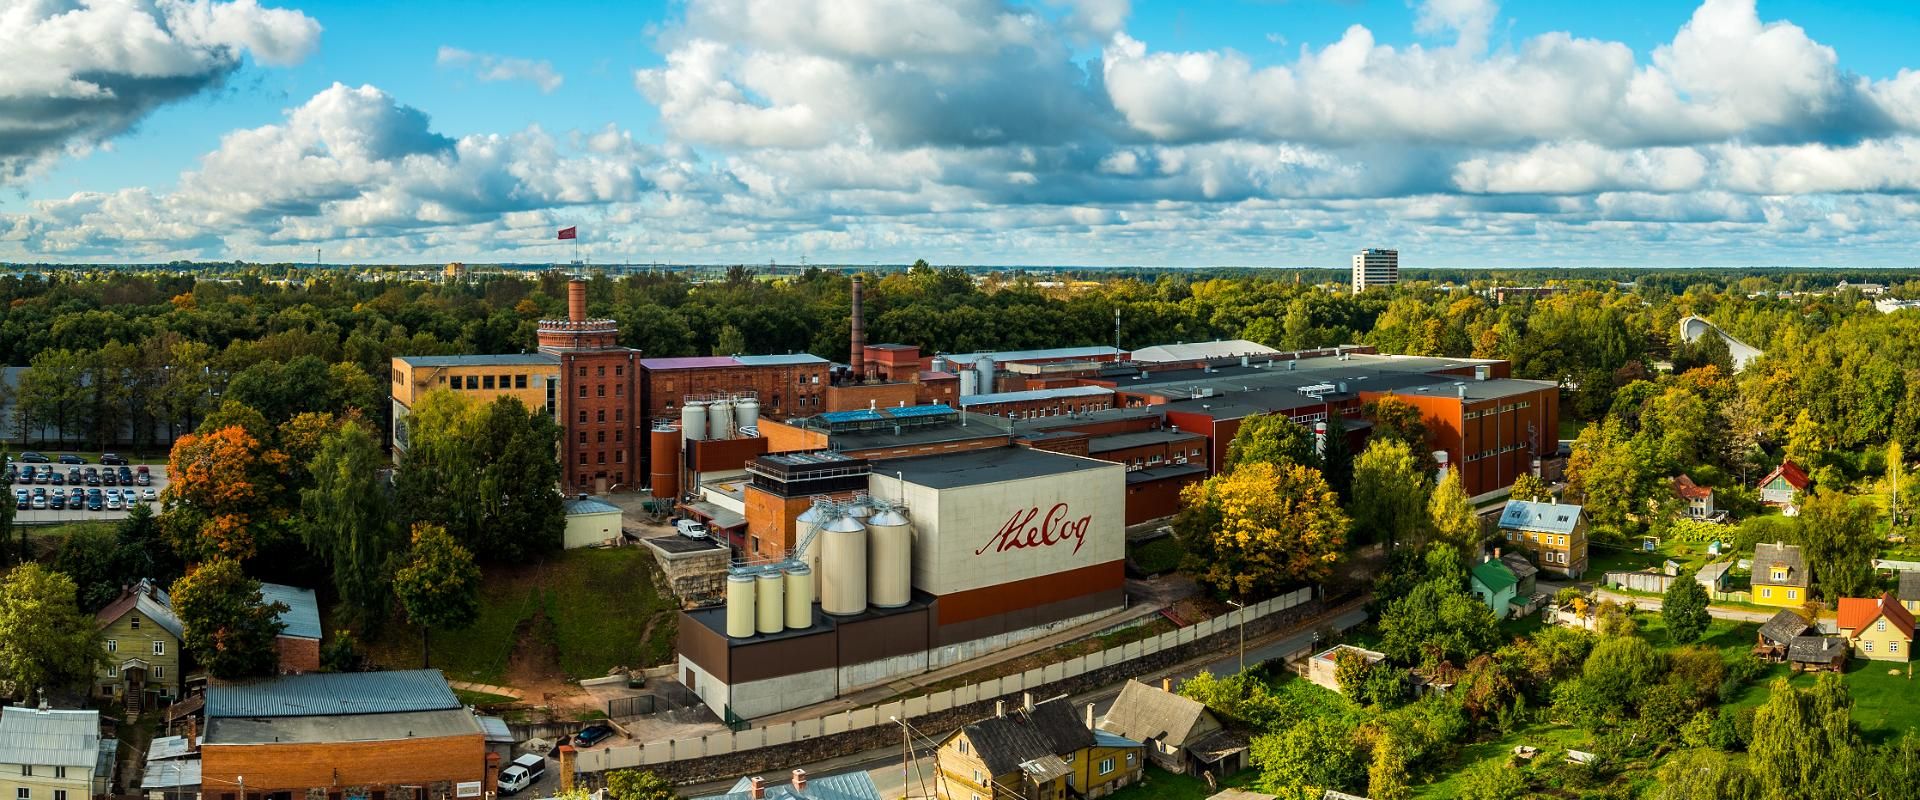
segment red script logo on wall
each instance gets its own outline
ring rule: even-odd
[[[1071,541],[1076,555],[1083,544],[1091,519],[1090,515],[1072,519],[1066,503],[1055,504],[1036,525],[1036,518],[1040,517],[1040,509],[1036,507],[1014,513],[997,533],[976,551],[976,557],[990,551],[1005,552],[1010,550],[1054,546]]]

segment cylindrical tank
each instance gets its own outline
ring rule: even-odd
[[[911,535],[910,522],[902,510],[891,508],[878,512],[867,521],[870,539],[869,600],[875,607],[894,608],[906,605],[911,600]]]
[[[929,370],[935,372],[947,372],[949,364],[946,358],[941,356],[936,356],[931,359],[929,366]]]
[[[796,541],[803,541],[814,532],[816,527],[826,522],[829,516],[823,507],[814,504],[796,517]],[[812,596],[817,598],[821,592],[820,585],[820,556],[822,546],[816,535],[815,540],[800,557],[811,571]]]
[[[759,404],[756,398],[748,397],[736,399],[734,406],[736,425],[736,429],[750,429],[757,428],[759,409]]]
[[[732,571],[728,576],[726,588],[726,633],[729,638],[747,638],[753,636],[756,630],[755,579],[752,575]]]
[[[758,574],[755,583],[755,590],[757,610],[757,631],[764,634],[781,632],[785,627],[785,609],[783,603],[783,575],[778,569],[769,567]]]
[[[964,369],[959,371],[960,387],[960,395],[965,398],[979,393],[977,373],[970,369]]]
[[[874,515],[875,511],[874,507],[865,501],[850,503],[845,507],[846,514],[863,522],[868,518]]]
[[[857,518],[841,515],[829,520],[824,524],[817,546],[821,548],[820,598],[822,610],[830,614],[849,615],[865,612],[867,604],[867,534],[865,525]]]
[[[785,571],[785,624],[788,629],[802,629],[812,626],[813,580],[812,570],[803,563],[789,565]]]
[[[714,401],[708,405],[709,438],[717,440],[723,440],[731,438],[731,432],[733,421],[733,403],[729,400],[724,399]]]
[[[996,363],[991,355],[980,355],[974,362],[973,366],[978,375],[977,379],[978,389],[981,394],[989,394],[997,392],[996,373]]]
[[[689,441],[707,438],[707,408],[705,403],[701,401],[687,401],[681,410],[681,434],[683,439]]]
[[[650,433],[650,491],[654,498],[672,498],[678,495],[678,480],[680,457],[680,431],[664,425],[654,428]]]

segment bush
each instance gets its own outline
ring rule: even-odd
[[[1176,569],[1180,564],[1184,554],[1177,540],[1171,536],[1165,536],[1141,544],[1130,549],[1129,556],[1137,569],[1146,574],[1158,574]]]

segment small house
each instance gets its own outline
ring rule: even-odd
[[[322,632],[315,592],[310,589],[263,582],[261,588],[262,601],[270,605],[278,603],[286,607],[277,616],[284,627],[275,639],[275,648],[278,658],[278,671],[282,674],[298,674],[318,671],[320,667],[320,644]]]
[[[1908,661],[1911,657],[1915,628],[1915,617],[1890,592],[1878,598],[1843,598],[1839,599],[1837,627],[1840,634],[1853,644],[1854,655],[1864,659],[1888,661]]]
[[[1810,486],[1810,480],[1802,467],[1791,460],[1785,460],[1757,484],[1762,504],[1783,508],[1785,513],[1790,516],[1797,513],[1797,497]]]
[[[147,579],[123,589],[122,595],[96,613],[96,622],[107,657],[106,665],[97,673],[94,685],[100,698],[116,700],[132,715],[163,702],[183,697],[183,625],[173,611],[168,593]]]
[[[1472,566],[1469,575],[1469,591],[1483,604],[1487,606],[1497,619],[1505,619],[1511,616],[1516,603],[1518,579],[1503,561],[1490,558]]]
[[[1708,593],[1710,597],[1719,594],[1724,594],[1727,590],[1729,582],[1728,573],[1734,563],[1729,560],[1708,563],[1695,573],[1695,579]]]
[[[1386,654],[1348,645],[1337,645],[1309,658],[1306,673],[1309,681],[1337,693],[1341,692],[1337,674],[1339,657],[1345,653],[1352,653],[1364,659],[1369,664],[1378,663],[1386,658]]]
[[[622,513],[620,508],[597,498],[582,494],[563,503],[565,522],[563,537],[563,549],[572,549],[603,545],[622,536]]]
[[[1141,743],[1109,732],[1091,729],[1092,709],[1089,705],[1085,724],[1066,700],[1058,699],[1034,704],[1030,698],[1011,713],[1001,704],[992,717],[966,725],[942,741],[938,748],[936,792],[940,800],[1024,800],[1028,798],[1103,797],[1138,781],[1144,774],[1145,748]]]
[[[1799,611],[1792,609],[1782,609],[1760,627],[1752,654],[1765,661],[1784,662],[1787,658],[1793,641],[1805,635],[1812,627]]]
[[[1526,552],[1541,569],[1569,578],[1577,578],[1585,573],[1588,563],[1587,523],[1581,506],[1554,501],[1540,502],[1510,499],[1503,509],[1498,523],[1500,534],[1508,544]]]
[[[1799,546],[1777,543],[1756,545],[1752,565],[1752,602],[1779,607],[1799,607],[1809,599],[1810,573]]]
[[[1685,503],[1685,516],[1690,519],[1705,521],[1717,518],[1713,500],[1713,492],[1711,488],[1698,485],[1687,475],[1683,473],[1672,479],[1672,487],[1676,496]]]
[[[1524,600],[1533,596],[1537,591],[1536,583],[1539,570],[1523,554],[1510,552],[1502,555],[1496,547],[1495,555],[1514,575],[1518,582],[1515,591],[1516,597]]]
[[[1218,779],[1239,772],[1244,766],[1247,742],[1227,729],[1202,703],[1172,692],[1170,682],[1155,687],[1129,679],[1103,718],[1098,721],[1096,729],[1143,743],[1148,758],[1156,765],[1169,772],[1180,774],[1211,773]]]
[[[1910,612],[1920,612],[1920,571],[1899,571],[1897,592],[1903,606]]]
[[[1843,672],[1849,656],[1849,648],[1845,638],[1834,636],[1807,635],[1794,637],[1789,647],[1787,661],[1795,672]]]
[[[867,771],[859,770],[828,776],[809,776],[805,769],[793,769],[787,781],[775,783],[757,776],[740,778],[725,794],[705,796],[699,800],[882,800],[883,796]]]

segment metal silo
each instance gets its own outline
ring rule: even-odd
[[[960,395],[965,398],[979,393],[977,373],[970,369],[961,369],[959,373],[960,385]]]
[[[996,371],[996,365],[993,356],[984,354],[977,357],[973,364],[974,369],[978,374],[977,382],[979,394],[991,394],[997,392]]]
[[[858,519],[850,516],[836,515],[824,524],[818,545],[821,549],[820,598],[822,610],[830,614],[847,615],[863,613],[867,606],[867,527]]]
[[[740,572],[730,572],[727,578],[726,593],[726,635],[731,638],[749,638],[755,634],[756,611],[755,600],[755,580],[752,575]]]
[[[756,398],[750,397],[742,397],[735,400],[734,406],[736,422],[736,428],[741,430],[757,428],[759,409],[759,404]]]
[[[948,371],[949,364],[947,359],[942,356],[935,356],[930,360],[929,370],[933,372],[944,372]]]
[[[869,600],[873,606],[888,608],[905,606],[911,600],[911,531],[910,522],[902,508],[885,508],[866,521],[870,535]]]
[[[681,432],[683,440],[690,441],[707,438],[707,407],[703,401],[686,401],[681,412]]]
[[[759,573],[755,582],[755,589],[757,612],[757,629],[759,633],[765,634],[781,632],[785,627],[783,597],[783,575],[777,567],[767,567]]]
[[[709,437],[716,440],[723,440],[731,438],[732,434],[733,416],[733,402],[729,399],[720,399],[710,403],[708,409]]]
[[[813,582],[812,570],[803,563],[795,563],[787,566],[785,570],[785,624],[788,629],[802,629],[812,626]]]

